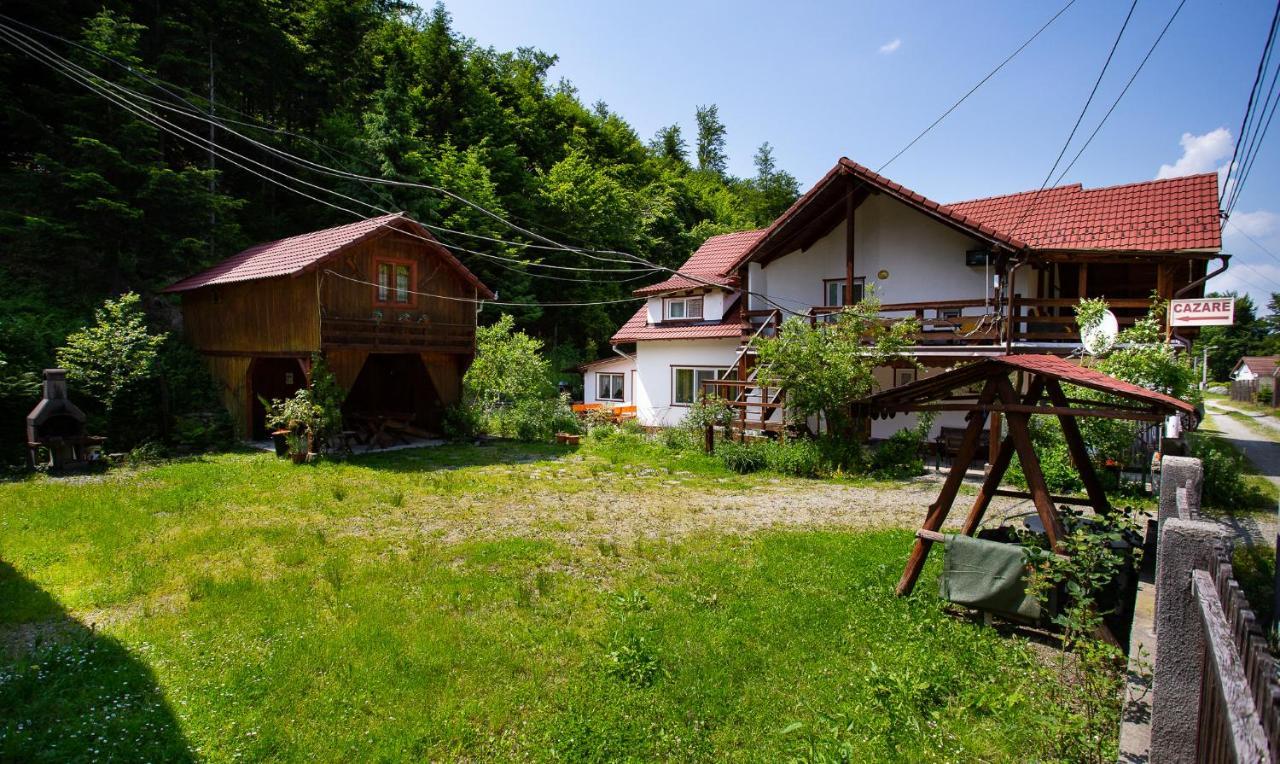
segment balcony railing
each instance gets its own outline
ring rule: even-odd
[[[321,323],[321,334],[322,344],[325,348],[352,347],[390,352],[413,352],[430,351],[460,353],[474,352],[475,338],[474,326],[423,321],[412,321],[336,318],[325,317]]]
[[[997,345],[1007,342],[1061,343],[1076,346],[1080,341],[1075,312],[1079,300],[1075,298],[1026,298],[1014,296],[1011,303],[998,306],[990,300],[973,299],[881,304],[880,315],[887,321],[914,317],[922,327],[913,339],[920,345]],[[773,336],[782,322],[777,310],[743,310],[744,335]],[[1131,326],[1150,309],[1150,300],[1141,298],[1107,300],[1122,328]],[[814,306],[801,316],[813,325],[832,320],[842,307]]]

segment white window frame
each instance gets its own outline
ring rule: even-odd
[[[854,277],[854,298],[852,303],[845,303],[845,289],[847,278],[823,279],[823,295],[824,307],[841,307],[859,302],[865,297],[865,277]],[[831,302],[831,288],[838,285],[839,301]]]
[[[596,372],[597,379],[596,382],[597,388],[596,392],[598,401],[616,402],[625,402],[625,374],[621,372]],[[602,394],[602,386],[607,380],[611,381],[609,395]],[[611,394],[614,392],[613,384],[616,384],[616,397]]]
[[[703,295],[691,295],[686,297],[668,298],[664,299],[664,320],[703,320],[705,313],[705,301]],[[691,315],[690,303],[697,303],[697,315]],[[674,315],[673,308],[679,304],[679,315]]]
[[[708,379],[716,379],[727,380],[736,379],[736,372],[732,371],[726,372],[724,368],[700,366],[671,366],[671,397],[672,405],[683,407],[692,405],[697,402],[703,382]],[[693,375],[692,382],[692,400],[682,401],[678,399],[679,389],[678,376],[681,371],[691,371]]]

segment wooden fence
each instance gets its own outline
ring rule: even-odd
[[[1199,762],[1280,762],[1280,684],[1277,680],[1277,662],[1269,650],[1267,640],[1233,573],[1230,545],[1222,542],[1215,545],[1207,569],[1192,569],[1192,591],[1204,637],[1204,650],[1198,711],[1195,760]],[[1177,514],[1184,519],[1199,520],[1198,501],[1189,501],[1186,487],[1177,490]]]
[[[1236,380],[1231,382],[1230,389],[1230,396],[1233,401],[1252,403],[1256,400],[1258,388],[1258,381],[1256,380]]]

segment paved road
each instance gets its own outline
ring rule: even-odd
[[[1280,487],[1280,425],[1271,417],[1241,410],[1215,400],[1206,400],[1206,406],[1209,414],[1204,427],[1221,433],[1222,438],[1243,453],[1262,475]],[[1246,539],[1248,543],[1263,542],[1274,545],[1280,522],[1275,515],[1252,514],[1218,519],[1229,526],[1237,538]],[[1228,411],[1240,412],[1254,419],[1257,424],[1248,424],[1228,415]]]

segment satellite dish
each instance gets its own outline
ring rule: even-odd
[[[1110,310],[1105,310],[1099,322],[1082,333],[1082,344],[1085,351],[1091,355],[1099,355],[1107,352],[1113,346],[1119,329],[1118,322],[1115,316]]]

